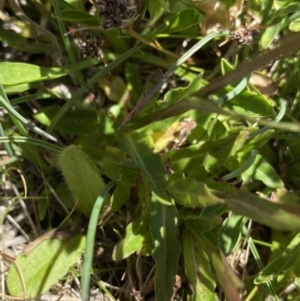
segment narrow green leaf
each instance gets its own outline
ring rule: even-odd
[[[56,141],[56,138],[55,138],[49,134],[39,128],[34,124],[29,121],[16,111],[11,105],[6,95],[2,85],[0,81],[0,103],[9,113],[10,114],[12,119],[14,120],[14,118],[22,124],[38,134],[50,140],[55,141]]]
[[[116,182],[109,182],[101,191],[96,200],[92,210],[88,227],[87,240],[86,248],[84,256],[83,269],[82,282],[81,280],[82,297],[83,301],[88,301],[89,297],[90,281],[90,273],[92,266],[94,248],[96,231],[98,222],[99,214],[103,206],[106,197],[111,188],[115,186]]]
[[[23,37],[18,33],[6,30],[0,30],[0,39],[3,43],[4,42],[10,46],[23,52],[26,52],[32,54],[44,53],[50,51],[48,52],[53,52],[54,48],[52,44],[48,43],[44,43],[40,40],[37,42],[33,40],[31,41],[27,38]]]
[[[140,45],[137,45],[120,56],[107,66],[93,76],[86,85],[82,86],[74,95],[71,100],[69,100],[55,116],[53,119],[51,124],[48,129],[48,133],[52,131],[56,124],[65,114],[76,102],[86,91],[89,87],[93,86],[96,83],[113,69],[120,64],[138,50],[139,46]]]
[[[260,198],[256,195],[252,193],[245,191],[240,191],[230,194],[225,197],[225,201],[230,208],[237,214],[247,216],[252,219],[260,223],[268,226],[275,229],[281,230],[292,231],[300,229],[300,206],[297,204],[286,204],[276,203]]]
[[[10,136],[12,137],[0,137],[0,142],[5,143],[5,142],[18,143],[24,143],[37,146],[47,148],[45,149],[51,150],[57,152],[61,152],[63,149],[60,147],[41,140],[28,137],[14,136]]]
[[[147,145],[142,141],[141,137],[137,134],[132,134],[130,135],[121,130],[119,133],[119,142],[121,147],[126,153],[130,155],[135,165],[139,167],[142,173],[143,182],[148,189],[156,194],[163,199],[169,201],[169,198],[166,193],[164,189],[163,184],[165,181],[166,171],[161,158],[159,155],[153,153]]]
[[[173,293],[173,288],[175,281],[175,277],[178,270],[180,250],[180,244],[178,238],[179,233],[178,214],[174,202],[168,206],[164,205],[153,197],[152,200],[151,212],[150,229],[151,234],[154,246],[152,256],[156,262],[155,283],[155,294],[157,300],[170,300]]]
[[[192,9],[186,9],[178,12],[174,15],[171,15],[170,17],[165,20],[165,25],[160,28],[157,29],[155,33],[161,33],[165,34],[169,33],[180,32],[191,27],[192,26],[199,24],[199,22],[201,18],[198,11],[194,9],[190,8]]]
[[[218,281],[224,292],[227,300],[236,301],[242,301],[240,297],[240,292],[242,285],[239,279],[236,275],[235,273],[230,266],[225,257],[220,251],[214,250],[214,251],[210,253],[209,252],[211,261],[217,276]]]

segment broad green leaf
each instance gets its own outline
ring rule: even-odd
[[[81,23],[85,23],[86,25],[93,26],[98,26],[99,28],[99,22],[96,17],[91,15],[86,12],[75,10],[70,10],[62,10],[61,12],[61,16],[63,20],[69,23],[77,23],[75,24]]]
[[[283,275],[287,271],[292,269],[295,263],[299,256],[300,242],[300,234],[297,234],[292,240],[285,250],[269,263],[259,274],[255,279],[254,282],[256,284],[266,283],[268,279],[269,280],[273,280],[273,279]]]
[[[241,152],[246,153],[247,153],[253,150],[253,149],[257,149],[260,148],[270,141],[274,135],[275,133],[275,131],[270,129],[271,130],[266,131],[263,133],[259,135],[252,137],[253,134],[255,134],[256,130],[252,131],[250,128],[248,134],[250,138],[251,139],[245,140],[245,141],[244,145],[240,148]]]
[[[205,183],[199,182],[193,179],[186,178],[182,178],[174,181],[170,180],[167,183],[167,188],[174,198],[175,201],[182,206],[194,208],[199,207],[204,207],[216,204],[221,202],[212,192]]]
[[[78,201],[77,208],[87,217],[89,217],[92,211],[95,202],[100,193],[105,186],[101,177],[99,171],[90,158],[86,154],[85,152],[75,145],[71,145],[62,151],[59,157],[59,165],[61,169],[68,186],[72,193],[76,201]]]
[[[23,83],[25,84],[12,85],[14,86],[8,85],[3,85],[3,86],[5,90],[6,94],[12,94],[21,93],[30,89],[36,89],[40,87],[40,84],[38,83]]]
[[[193,223],[190,224],[190,221],[185,222],[187,230],[189,230],[197,240],[197,246],[198,250],[203,249],[209,258],[212,266],[213,266],[217,279],[225,294],[228,300],[237,301],[242,301],[239,297],[239,291],[242,285],[239,279],[234,272],[227,261],[225,257],[216,246],[211,243],[206,236],[201,233]]]
[[[126,153],[130,155],[135,165],[137,165],[140,169],[142,174],[142,178],[145,185],[149,190],[154,192],[155,194],[163,199],[168,201],[169,199],[164,189],[163,184],[165,180],[166,170],[163,164],[161,157],[158,155],[153,153],[148,146],[144,143],[139,135],[135,134],[129,135],[123,131],[119,131],[119,142],[121,147]]]
[[[267,49],[272,43],[278,34],[281,28],[281,24],[279,23],[271,27],[266,28],[261,38],[259,43],[262,49]]]
[[[256,195],[252,193],[245,191],[237,191],[237,192],[227,195],[224,200],[231,209],[235,213],[239,215],[243,215],[248,217],[259,223],[263,224],[275,229],[282,230],[291,231],[300,229],[300,221],[299,217],[300,213],[300,205],[296,204],[284,204],[276,203],[260,198]]]
[[[234,134],[224,138],[213,141],[208,141],[203,144],[198,145],[194,145],[174,151],[169,152],[169,156],[174,170],[180,170],[185,172],[189,172],[191,168],[197,165],[203,165],[205,169],[210,171],[215,170],[220,170],[221,166],[225,163],[229,156],[239,150],[247,138],[248,132],[242,131],[237,134]]]
[[[161,11],[161,3],[160,5],[159,0],[146,0],[146,6],[149,12],[151,20],[157,17]]]
[[[158,2],[161,6],[166,12],[170,12],[168,6],[168,1],[164,0],[157,0]]]
[[[294,31],[292,32],[296,32],[300,31],[300,17],[299,19],[293,20],[289,25],[289,30]]]
[[[115,188],[113,193],[111,196],[111,205],[109,209],[109,213],[112,214],[123,206],[130,198],[131,190],[131,186],[128,186],[124,185],[120,182],[118,182],[116,188]]]
[[[155,295],[157,300],[170,300],[173,293],[173,289],[175,282],[175,277],[178,270],[180,250],[180,243],[178,239],[179,233],[178,214],[174,203],[169,205],[165,205],[158,201],[153,196],[152,200],[151,211],[150,228],[153,244],[153,249],[152,256],[154,259],[156,264],[155,281]]]
[[[210,262],[208,256],[205,252],[201,247],[201,241],[198,241],[198,238],[189,231],[185,230],[182,237],[183,243],[183,252],[185,273],[187,277],[193,286],[192,301],[201,301],[203,300],[208,301],[216,301],[216,296],[215,291],[216,285]]]
[[[169,33],[180,32],[191,27],[192,26],[199,24],[199,22],[201,18],[198,11],[194,9],[185,9],[171,16],[165,20],[165,24],[160,28],[156,29],[156,33],[165,33],[163,34]]]
[[[204,75],[200,74],[192,81],[191,81],[187,87],[181,87],[172,89],[167,92],[164,97],[164,102],[168,105],[175,103],[180,100],[187,97],[193,93],[197,92],[203,85],[203,76]]]
[[[205,182],[207,178],[207,174],[203,165],[195,165],[195,166],[191,168],[188,174],[188,178],[194,179],[201,182]]]
[[[208,128],[207,133],[211,140],[215,140],[222,137],[226,132],[226,129],[222,122],[221,122],[216,118],[212,118]]]
[[[63,119],[59,120],[55,127],[55,129],[60,131],[64,133],[75,135],[87,135],[96,133],[97,129],[99,125],[98,118],[96,111],[90,110],[85,110],[75,109],[77,110],[68,111],[65,115]],[[53,106],[41,109],[38,113],[34,115],[34,118],[44,125],[49,126],[52,120],[59,110],[60,109],[56,107]]]
[[[254,117],[268,117],[273,116],[274,112],[272,107],[269,101],[267,100],[261,95],[247,91],[244,91],[231,100],[223,104],[223,108],[226,108],[239,114]]]
[[[136,252],[139,253],[143,248],[145,244],[151,244],[151,237],[149,231],[149,225],[142,221],[140,222],[133,222],[128,224],[126,228],[125,238],[120,241],[114,248],[112,256],[115,261],[123,260],[131,255]]]
[[[69,72],[61,68],[48,68],[26,63],[1,62],[0,63],[0,82],[4,85],[16,85],[29,83],[47,80],[54,79],[64,76]]]
[[[10,46],[23,52],[31,53],[32,54],[45,53],[46,51],[50,53],[52,48],[52,53],[54,50],[54,48],[52,44],[48,43],[43,43],[42,41],[38,41],[38,43],[35,41],[30,42],[28,38],[23,37],[18,33],[6,30],[0,30],[0,41],[4,42]]]
[[[85,248],[86,240],[85,236],[79,234],[73,237],[64,240],[61,235],[56,237],[54,236],[47,238],[48,233],[43,237],[38,239],[38,242],[33,242],[31,246],[27,249],[26,253],[20,254],[10,268],[7,279],[7,286],[11,296],[15,297],[36,299],[38,296],[47,291],[62,277],[67,273],[71,266],[73,266],[78,260]]]
[[[224,220],[222,226],[220,230],[220,241],[219,239],[220,248],[226,256],[230,255],[233,252],[240,241],[242,232],[242,229],[244,217],[239,215],[232,214]]]
[[[221,217],[216,215],[208,216],[200,215],[200,211],[195,211],[195,209],[186,208],[182,208],[179,212],[179,216],[180,220],[188,221],[189,225],[192,225],[196,227],[201,233],[205,233],[213,229],[219,225],[221,221]]]
[[[242,175],[242,177],[244,181],[248,181],[250,177],[261,181],[267,186],[273,188],[279,188],[284,186],[284,185],[274,168],[259,154],[257,154],[254,162],[249,169],[246,170]]]
[[[104,158],[101,164],[104,172],[109,178],[115,181],[119,181],[126,185],[130,186],[134,186],[136,180],[139,175],[140,174],[138,169],[131,163],[129,161],[125,161],[120,164],[114,159],[109,157],[105,158]]]

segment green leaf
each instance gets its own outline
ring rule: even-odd
[[[55,79],[66,75],[68,71],[61,68],[48,68],[26,63],[1,62],[0,63],[0,82],[4,85],[16,85],[35,82],[53,79]]]
[[[203,300],[208,301],[216,301],[216,296],[215,292],[216,285],[209,260],[207,255],[203,248],[201,248],[201,241],[199,241],[197,236],[193,235],[190,231],[185,230],[182,237],[183,243],[183,252],[185,273],[187,277],[191,283],[193,287],[192,301],[201,301]]]
[[[294,31],[292,32],[296,32],[300,31],[300,18],[297,19],[292,21],[289,25],[289,30]]]
[[[244,131],[240,131],[238,134],[234,134],[224,138],[213,141],[208,141],[199,145],[194,145],[174,151],[175,152],[170,152],[169,156],[173,166],[174,170],[180,170],[188,173],[193,166],[202,164],[208,172],[214,170],[219,171],[222,166],[226,161],[231,154],[233,154],[239,150],[248,136],[248,132]]]
[[[242,285],[235,273],[229,265],[225,257],[216,246],[211,243],[210,240],[195,227],[194,223],[190,223],[190,221],[185,222],[187,230],[193,234],[198,243],[196,244],[197,250],[204,250],[210,260],[212,266],[213,266],[215,273],[220,285],[225,293],[227,300],[238,301],[242,301],[239,297],[239,291]]]
[[[294,163],[289,167],[287,171],[288,175],[288,179],[293,183],[297,185],[299,185],[300,183],[300,162],[295,162],[297,163]]]
[[[23,37],[18,33],[6,30],[0,30],[0,41],[4,42],[10,46],[23,52],[26,52],[32,54],[45,53],[46,51],[50,53],[50,52],[54,53],[54,48],[52,44],[48,43],[43,43],[42,41],[38,41],[38,43],[35,41],[31,41],[27,38]]]
[[[204,207],[216,204],[221,202],[212,192],[205,183],[200,182],[193,179],[183,178],[173,181],[169,179],[167,183],[167,188],[170,192],[174,198],[177,203],[183,206],[188,207],[194,208],[199,207]]]
[[[166,105],[174,104],[175,103],[187,97],[193,93],[197,92],[203,85],[204,83],[202,74],[199,74],[190,82],[188,86],[184,87],[175,88],[168,91],[167,92],[164,97],[164,101]]]
[[[244,181],[248,181],[250,177],[261,181],[267,186],[273,188],[279,188],[284,186],[284,185],[274,168],[259,154],[257,154],[254,162],[242,175],[242,177]]]
[[[227,204],[232,210],[235,214],[247,216],[252,219],[260,223],[268,226],[275,229],[281,230],[292,231],[300,229],[300,221],[299,217],[300,213],[300,206],[297,204],[284,204],[276,203],[260,198],[256,195],[252,193],[245,191],[240,191],[227,195],[224,199]]]
[[[239,297],[241,289],[242,289],[242,285],[239,279],[234,271],[233,271],[226,258],[220,251],[216,250],[215,250],[210,253],[207,254],[209,254],[212,265],[216,273],[216,276],[220,285],[224,291],[227,300],[237,301],[241,301],[240,297]]]
[[[272,107],[269,101],[267,100],[261,95],[247,91],[244,91],[238,95],[234,98],[229,101],[224,103],[223,107],[235,112],[235,113],[253,117],[268,117],[273,116],[274,112]]]
[[[115,181],[119,181],[128,186],[134,186],[136,180],[140,173],[138,169],[137,168],[133,166],[133,164],[128,161],[125,161],[120,164],[114,159],[109,157],[103,159],[102,163],[102,168],[105,174],[111,179]]]
[[[62,151],[59,157],[59,164],[69,188],[71,191],[76,201],[78,201],[77,208],[87,217],[89,217],[92,211],[95,202],[100,193],[105,186],[101,177],[99,171],[90,158],[78,147],[73,144]]]
[[[235,249],[240,241],[241,237],[242,229],[242,227],[244,223],[244,217],[239,215],[232,214],[227,218],[225,219],[220,230],[220,238],[219,242],[220,244],[220,248],[226,256],[230,255]]]
[[[139,253],[143,249],[144,245],[151,243],[151,237],[149,231],[149,225],[142,221],[140,222],[132,222],[127,225],[126,230],[125,238],[120,241],[114,248],[112,256],[115,261],[123,260],[131,255],[136,252]]]
[[[198,11],[194,9],[185,9],[171,16],[165,20],[165,25],[160,28],[157,29],[156,33],[162,33],[166,34],[169,33],[180,32],[191,27],[192,26],[199,24],[199,22],[201,18]]]
[[[41,294],[47,291],[62,277],[68,272],[69,268],[76,263],[84,250],[86,242],[85,236],[81,235],[77,235],[68,239],[56,238],[38,238],[39,242],[33,242],[34,245],[32,250],[28,251],[27,254],[20,254],[10,268],[7,279],[7,286],[11,296],[15,297],[36,299]]]
[[[292,240],[285,250],[269,263],[259,274],[255,279],[253,283],[258,284],[265,283],[269,280],[274,280],[274,278],[284,275],[288,271],[292,269],[299,255],[300,243],[300,234],[297,234]]]
[[[221,217],[216,215],[210,216],[205,216],[198,214],[200,213],[194,210],[195,209],[185,208],[181,208],[179,212],[179,216],[180,220],[188,221],[189,225],[193,225],[197,228],[199,232],[204,233],[205,233],[213,229],[219,225],[221,221]]]
[[[116,187],[111,197],[111,206],[109,209],[109,213],[112,214],[123,206],[130,198],[131,190],[131,186],[126,186],[124,185],[120,182],[118,182]]]
[[[127,62],[125,68],[125,77],[126,75],[127,88],[133,98],[136,104],[138,101],[143,91],[143,83],[138,71],[137,66],[129,62]]]
[[[55,129],[60,131],[64,133],[75,135],[87,135],[96,133],[97,129],[99,125],[98,118],[96,111],[91,110],[87,110],[75,109],[77,110],[70,111],[66,113],[63,119],[59,120],[55,127]],[[60,109],[56,107],[53,106],[41,109],[38,113],[34,115],[34,118],[44,125],[49,126],[52,120],[59,110]]]
[[[152,256],[156,262],[155,283],[155,294],[157,300],[170,300],[173,293],[173,289],[175,282],[175,277],[178,269],[180,250],[180,244],[178,238],[179,233],[178,214],[174,203],[167,206],[157,201],[154,196],[152,199],[151,211],[150,230],[154,246]]]
[[[121,147],[126,153],[130,155],[135,165],[137,165],[140,169],[142,174],[142,178],[145,185],[149,190],[154,192],[158,196],[163,199],[169,201],[170,198],[167,195],[164,189],[163,184],[165,181],[166,171],[161,158],[159,155],[153,153],[148,146],[144,143],[139,135],[135,134],[129,135],[123,131],[119,131],[119,143]]]
[[[159,0],[147,0],[146,2],[146,6],[149,12],[151,20],[157,17],[161,11],[161,3],[160,5]]]
[[[262,49],[267,49],[272,43],[277,36],[281,28],[281,24],[279,23],[275,25],[270,27],[266,28],[261,38],[259,43]]]
[[[99,28],[99,21],[96,17],[89,14],[85,12],[76,10],[68,9],[70,10],[62,10],[61,12],[61,16],[63,20],[69,23],[76,23],[76,24],[80,23],[84,23],[90,26],[98,26]]]
[[[209,124],[208,131],[207,129],[207,134],[210,138],[211,140],[215,140],[222,137],[226,132],[226,129],[222,122],[220,121],[216,118],[212,118]]]

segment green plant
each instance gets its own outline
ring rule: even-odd
[[[20,19],[22,33],[0,31],[0,39],[10,47],[32,55],[19,57],[15,62],[0,62],[0,102],[7,115],[2,121],[0,139],[10,160],[3,161],[3,175],[8,176],[7,166],[17,167],[25,177],[31,193],[36,194],[34,180],[37,176],[44,189],[29,216],[35,216],[35,222],[29,222],[35,233],[41,220],[45,230],[56,227],[69,238],[59,236],[56,230],[36,240],[14,263],[8,273],[7,286],[11,296],[35,298],[46,291],[66,274],[70,280],[81,275],[83,300],[88,300],[90,285],[100,287],[112,300],[132,297],[161,300],[243,300],[265,300],[271,296],[275,300],[297,300],[299,294],[297,289],[287,292],[290,283],[299,283],[299,173],[299,114],[298,67],[299,35],[298,30],[300,5],[295,1],[175,1],[157,0],[137,1],[137,10],[144,22],[140,23],[131,0],[121,2],[129,5],[129,21],[123,16],[120,20],[105,14],[106,0],[94,1],[105,13],[89,14],[81,1],[53,1],[49,3],[28,3],[28,7],[15,6],[11,0],[10,8]],[[248,25],[242,32],[234,28],[236,20],[246,23],[249,16],[259,18],[266,26],[254,40],[254,26]],[[96,54],[96,58],[76,59],[74,38],[80,45],[97,47],[83,54]],[[84,251],[84,266],[67,273]],[[34,21],[39,12],[50,25],[43,28]],[[51,64],[40,66],[36,57],[50,58],[52,53]],[[106,28],[119,23],[120,28],[104,31],[101,25]],[[65,24],[74,26],[83,25],[67,32]],[[60,201],[59,209],[51,206],[55,199]],[[97,263],[96,246],[102,250]],[[272,89],[275,84],[276,88],[266,94],[263,86]],[[11,212],[19,212],[14,201]],[[1,221],[6,222],[9,206]],[[33,176],[27,165],[37,170]],[[118,287],[118,295],[108,290]],[[25,105],[34,106],[33,114]],[[25,190],[18,198],[28,197]],[[219,47],[221,42],[232,41]]]

